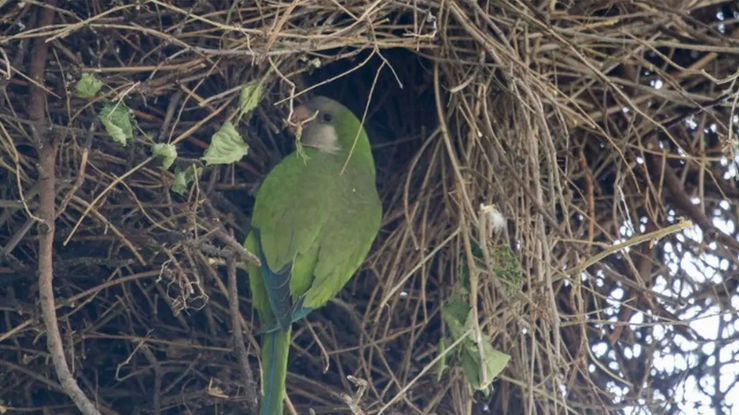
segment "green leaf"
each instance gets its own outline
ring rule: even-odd
[[[162,168],[166,170],[173,164],[177,156],[177,151],[175,145],[166,143],[157,143],[152,146],[152,152],[153,156],[161,158]]]
[[[244,84],[241,90],[239,102],[239,106],[238,119],[245,115],[257,107],[261,99],[263,92],[263,79],[258,81],[254,81]]]
[[[172,191],[178,194],[182,195],[187,191],[188,185],[194,181],[198,175],[198,171],[191,165],[186,168],[188,169],[183,170],[178,167],[175,168],[174,182],[171,188]]]
[[[103,84],[103,82],[99,80],[93,75],[89,73],[83,73],[80,79],[76,85],[76,95],[81,98],[91,98],[95,96],[101,88]]]
[[[202,158],[207,166],[215,164],[229,164],[240,160],[248,151],[248,147],[232,123],[228,121],[211,137],[211,143]]]
[[[453,362],[451,357],[458,356],[465,376],[473,389],[489,393],[491,383],[502,371],[510,359],[510,356],[493,348],[486,338],[482,338],[482,343],[478,345],[477,339],[469,334],[474,321],[472,308],[465,300],[466,292],[462,290],[453,295],[443,306],[441,311],[443,319],[449,329],[450,337],[440,341],[439,346],[440,353],[450,344],[465,336],[461,341],[458,350],[458,355],[450,354],[440,359],[441,366],[437,367],[437,379],[441,376],[445,368]],[[483,376],[483,366],[485,370],[485,376]]]
[[[109,102],[104,105],[99,114],[100,119],[108,133],[115,142],[125,146],[129,142],[133,141],[133,125],[131,115],[127,106],[122,102],[115,103]]]
[[[452,340],[456,341],[460,337],[468,330],[471,324],[471,308],[467,302],[463,300],[463,297],[459,294],[454,294],[441,309],[442,316],[449,329],[450,329]]]
[[[507,294],[511,295],[520,290],[524,279],[523,271],[519,261],[509,246],[503,246],[494,250],[493,254],[495,258],[494,275],[504,282]]]
[[[487,342],[483,342],[482,347],[482,354],[474,342],[470,342],[464,349],[461,354],[462,366],[465,376],[473,389],[489,393],[491,383],[503,370],[510,359],[510,355],[506,354],[495,349]],[[481,353],[486,371],[486,379],[483,379],[481,357]]]
[[[487,375],[491,381],[498,377],[502,372],[510,360],[511,356],[494,348],[488,341],[483,344],[483,356],[485,364],[487,368]]]
[[[450,357],[453,352],[449,351],[440,358],[437,362],[435,368],[436,382],[440,382],[443,374],[446,369],[449,365]],[[439,342],[437,350],[439,354],[442,354],[452,343],[448,337],[442,337]]]
[[[295,141],[296,145],[296,157],[300,158],[304,163],[306,163],[310,160],[310,156],[305,152],[305,148],[300,140],[299,139]]]
[[[300,61],[301,61],[315,68],[320,68],[322,65],[322,61],[317,57],[311,58],[305,55],[303,55],[299,57]]]

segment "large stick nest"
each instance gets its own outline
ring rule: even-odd
[[[607,413],[633,407],[668,412],[693,405],[684,391],[692,385],[717,409],[733,384],[721,378],[733,360],[722,357],[735,333],[731,301],[737,301],[737,201],[736,75],[739,46],[736,5],[713,1],[402,1],[112,1],[88,0],[51,5],[32,1],[0,3],[0,410],[77,413],[50,359],[39,296],[47,224],[43,220],[44,143],[57,146],[55,195],[45,195],[54,203],[53,297],[65,358],[83,393],[106,413],[236,413],[250,406],[248,367],[259,374],[259,335],[244,272],[238,271],[238,309],[230,308],[228,272],[247,231],[254,193],[265,174],[294,144],[283,124],[293,106],[316,93],[336,98],[363,117],[374,147],[384,211],[383,227],[364,266],[334,301],[295,326],[287,383],[289,413],[545,413]],[[235,165],[207,167],[182,196],[170,191],[175,176],[150,157],[152,142],[177,145],[176,169],[196,164],[213,133],[236,112],[242,84],[264,79],[264,97],[237,129],[251,147],[248,155]],[[467,336],[512,356],[499,378],[476,393],[454,350],[441,360],[439,352],[455,340],[441,313],[452,297],[471,308]],[[125,147],[111,140],[97,116],[104,102],[126,103],[138,124],[135,142]],[[86,72],[105,82],[94,100],[75,97],[75,83]],[[691,323],[722,314],[713,333]],[[243,334],[244,355],[234,346],[234,326]],[[506,221],[491,231],[495,209]],[[51,25],[43,25],[43,12],[53,10]],[[444,359],[448,367],[437,379],[437,367]]]

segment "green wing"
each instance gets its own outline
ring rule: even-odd
[[[325,222],[319,232],[317,259],[313,274],[314,279],[303,300],[304,307],[316,308],[325,304],[339,292],[363,262],[379,229],[382,215],[381,203],[377,194],[374,181],[374,174],[369,175],[361,171],[347,171],[336,184],[337,202],[328,207],[330,220]]]
[[[373,172],[358,170],[348,170],[341,175],[342,159],[316,151],[309,151],[309,159],[305,161],[295,155],[290,155],[273,170],[262,185],[256,200],[252,222],[254,228],[258,230],[261,254],[270,270],[275,273],[290,271],[290,293],[294,302],[304,295],[303,306],[312,309],[322,306],[338,292],[362,263],[380,226],[381,214],[381,205],[376,191]]]
[[[310,250],[326,219],[325,198],[320,189],[311,184],[311,171],[297,155],[291,154],[275,167],[262,184],[256,199],[252,221],[252,227],[258,229],[262,252],[271,271],[277,272],[292,264],[298,254],[302,254]]]

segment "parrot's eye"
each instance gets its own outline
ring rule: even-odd
[[[331,122],[332,120],[332,115],[329,113],[324,112],[324,113],[321,114],[321,119],[325,122]]]

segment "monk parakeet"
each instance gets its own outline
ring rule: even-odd
[[[363,262],[380,227],[382,209],[375,185],[375,167],[368,138],[359,120],[349,109],[329,98],[317,97],[294,110],[295,119],[305,122],[300,140],[305,148],[303,154],[291,153],[268,174],[257,193],[252,218],[252,229],[245,242],[245,247],[261,259],[261,267],[251,265],[248,270],[253,304],[259,315],[262,332],[262,384],[263,396],[260,408],[260,415],[282,415],[285,381],[292,323],[325,304],[338,293]]]

